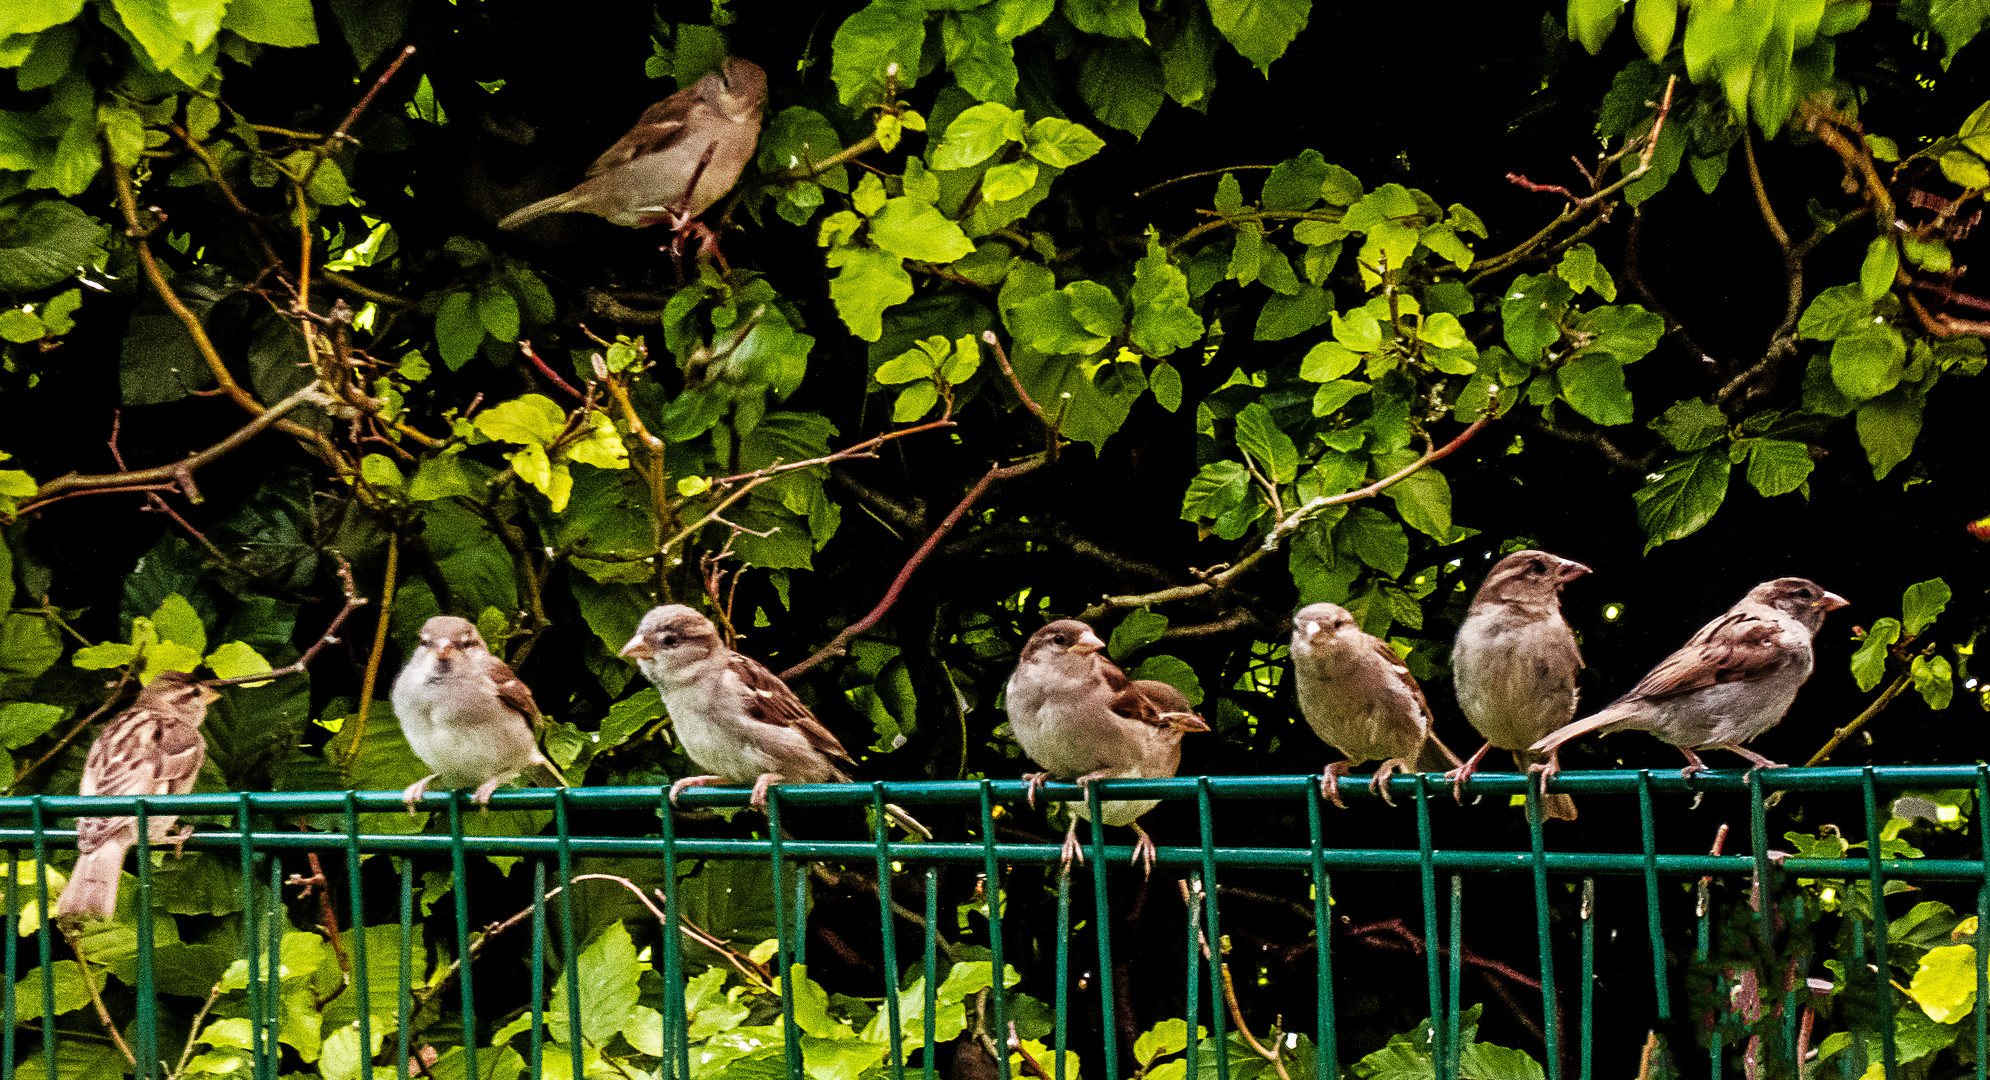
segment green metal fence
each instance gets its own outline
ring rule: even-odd
[[[1434,830],[1432,805],[1451,801],[1450,789],[1433,773],[1392,780],[1395,814],[1414,816],[1417,847],[1390,850],[1351,843],[1311,776],[1200,777],[1093,784],[1090,800],[1132,797],[1191,802],[1199,828],[1194,843],[1160,846],[1156,874],[1185,872],[1193,903],[1180,962],[1188,1016],[1212,1034],[1185,1046],[1186,1076],[1230,1080],[1232,1065],[1220,970],[1203,943],[1222,940],[1218,879],[1227,872],[1284,869],[1309,879],[1317,942],[1329,942],[1333,889],[1364,873],[1414,876],[1423,941],[1421,974],[1429,1002],[1431,1056],[1440,1077],[1459,1071],[1462,937],[1467,877],[1502,874],[1530,880],[1547,1078],[1593,1075],[1596,878],[1642,878],[1652,1025],[1673,1022],[1677,967],[1668,963],[1665,924],[1693,919],[1694,961],[1706,961],[1716,928],[1707,883],[1720,878],[1748,886],[1764,941],[1803,899],[1792,878],[1837,880],[1884,897],[1886,881],[1975,883],[1973,912],[1990,925],[1990,856],[1980,811],[1990,804],[1990,765],[1709,772],[1689,781],[1668,770],[1564,773],[1555,787],[1599,804],[1634,801],[1640,829],[1619,850],[1565,851],[1529,805],[1526,851],[1474,847],[1484,829]],[[362,908],[360,859],[373,854],[447,859],[453,870],[458,1000],[467,1076],[478,1077],[478,1007],[473,994],[469,858],[518,855],[533,860],[530,1074],[542,1073],[548,955],[577,983],[573,906],[548,922],[549,876],[570,884],[576,858],[765,860],[797,889],[775,899],[778,974],[803,958],[802,862],[861,868],[894,885],[877,890],[882,966],[892,985],[877,987],[891,1032],[901,1031],[898,938],[907,925],[899,896],[924,899],[923,972],[936,972],[937,882],[948,867],[963,867],[999,895],[1006,867],[1057,862],[1057,844],[1000,842],[997,809],[1023,801],[1019,781],[985,781],[786,786],[769,792],[766,839],[682,838],[660,789],[630,787],[500,792],[494,808],[551,810],[551,830],[538,836],[466,836],[463,794],[429,796],[442,834],[362,834],[360,814],[402,811],[397,794],[380,792],[249,793],[127,799],[42,796],[0,799],[0,842],[14,859],[6,887],[4,1015],[34,1017],[34,1004],[14,1001],[17,980],[32,967],[49,972],[60,944],[50,925],[49,858],[75,842],[57,823],[80,814],[138,814],[177,815],[232,820],[233,828],[202,825],[187,847],[232,852],[239,859],[253,1078],[279,1076],[284,1008],[275,956],[290,919],[280,889],[308,853],[343,858],[353,921]],[[1962,788],[1976,795],[1975,859],[1886,858],[1876,842],[1861,857],[1772,859],[1764,799],[1773,792],[1855,799],[1868,838],[1880,835],[1885,801],[1906,791]],[[1748,796],[1747,854],[1662,849],[1653,800],[1699,792]],[[409,1077],[414,859],[399,867],[400,956],[367,955],[367,934],[354,934],[351,979],[363,1003],[383,978],[400,989],[396,1033],[376,1060]],[[1082,869],[1092,888],[1099,1030],[1113,1033],[1114,899],[1130,887],[1127,847],[1105,844],[1094,831]],[[153,867],[142,840],[136,857],[136,1013],[130,1036],[139,1077],[162,1075],[153,942]],[[41,979],[40,1025],[9,1022],[1,1050],[7,1080],[23,1069],[59,1076],[54,978]],[[1056,886],[1055,1051],[1047,1073],[1064,1080],[1073,971],[1071,889],[1068,876]],[[1312,1029],[1312,1077],[1342,1074],[1332,950],[1317,949],[1317,1007]],[[916,844],[886,834],[885,802],[911,807],[958,807],[976,824],[970,836]],[[1218,846],[1215,836],[1226,815],[1258,814],[1271,807],[1293,810],[1306,827],[1275,846]],[[870,809],[875,831],[864,839],[799,839],[783,834],[782,817],[837,807]],[[1853,929],[1843,969],[1888,972],[1888,909],[1882,900]],[[690,1057],[682,995],[663,1009],[659,1079],[706,1076]],[[886,1074],[935,1076],[935,978],[923,980],[924,1047],[909,1054],[892,1038]],[[677,886],[664,887],[658,969],[669,988],[686,978]],[[575,835],[569,821],[598,811],[639,815],[646,836]],[[1807,959],[1787,968],[1780,1047],[1796,1047]],[[781,978],[783,1054],[788,1075],[804,1074],[791,979]],[[1973,1039],[1985,1047],[1990,986],[1985,949],[1976,950]],[[1521,776],[1481,773],[1467,789],[1496,805],[1527,790]],[[1116,1037],[1077,1049],[1113,1080],[1129,1074]],[[1578,922],[1555,928],[1556,879],[1580,881]],[[686,809],[742,806],[744,790],[696,789],[683,796]],[[1879,1016],[1891,1017],[1899,989],[1886,976],[1871,981]],[[1691,910],[1661,892],[1662,881],[1700,880]],[[1879,1069],[1897,1075],[1893,1024],[1881,1024]],[[1003,917],[986,927],[993,972],[1004,971]],[[1714,1076],[1740,1049],[1715,1038],[1707,1060]],[[568,1038],[563,1072],[583,1075],[581,1039]],[[1008,1032],[1003,992],[990,999],[994,1033]],[[579,993],[566,994],[568,1032],[582,1030]],[[291,821],[344,822],[344,832],[299,831]],[[360,1046],[371,1047],[373,1017],[359,1008]],[[31,964],[18,925],[35,918]],[[1844,1053],[1845,1075],[1859,1076],[1861,1054]],[[1051,799],[1079,798],[1076,787],[1052,785]],[[1350,797],[1370,798],[1361,784],[1344,785]],[[1011,1064],[1004,1054],[993,1065],[1008,1080]],[[1576,971],[1556,969],[1574,952]]]

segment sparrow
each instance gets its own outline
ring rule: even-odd
[[[1291,649],[1301,711],[1318,736],[1347,757],[1326,767],[1321,778],[1321,795],[1344,809],[1339,793],[1339,780],[1350,768],[1378,758],[1381,762],[1368,785],[1391,805],[1384,782],[1396,771],[1441,771],[1462,763],[1432,732],[1432,714],[1416,681],[1389,644],[1361,630],[1351,613],[1336,605],[1318,602],[1296,613]]]
[[[1813,668],[1812,641],[1825,616],[1849,602],[1804,578],[1785,577],[1759,584],[1725,614],[1704,626],[1686,645],[1661,662],[1631,691],[1596,714],[1558,729],[1532,745],[1532,752],[1551,755],[1562,742],[1593,731],[1644,730],[1679,748],[1690,763],[1681,773],[1687,778],[1707,768],[1694,749],[1726,749],[1747,758],[1756,769],[1782,767],[1742,745],[1780,722]]]
[[[1102,654],[1106,644],[1083,621],[1058,619],[1035,632],[1025,645],[1005,691],[1005,707],[1018,743],[1042,771],[1024,775],[1031,807],[1049,778],[1072,779],[1083,791],[1091,781],[1115,778],[1161,778],[1174,776],[1180,760],[1180,739],[1185,732],[1211,730],[1172,686],[1149,680],[1134,682]],[[1132,826],[1137,836],[1133,859],[1152,872],[1155,844],[1135,820],[1158,804],[1152,800],[1116,800],[1101,804],[1105,824]],[[1063,868],[1084,857],[1076,835],[1078,820],[1089,818],[1089,806],[1077,802],[1062,847]]]
[[[571,190],[528,205],[501,220],[499,228],[514,229],[549,213],[586,212],[627,227],[669,222],[674,230],[682,230],[732,188],[756,150],[766,92],[766,72],[748,60],[729,57],[717,70],[703,76],[696,83],[647,108],[635,126],[587,169],[587,179]]]
[[[412,816],[431,782],[439,781],[450,790],[475,785],[472,801],[485,809],[498,786],[529,771],[545,786],[568,786],[563,776],[541,752],[535,734],[543,719],[529,690],[503,661],[491,654],[474,624],[455,616],[435,616],[422,625],[417,648],[392,685],[391,702],[409,744],[432,773],[404,789],[403,800]]]
[[[709,773],[674,780],[668,793],[674,806],[683,788],[716,784],[752,784],[751,807],[764,808],[769,787],[781,783],[849,783],[855,763],[840,742],[778,677],[757,661],[726,646],[712,621],[688,606],[673,604],[654,608],[642,618],[636,633],[620,652],[631,659],[660,692],[676,737],[691,761]],[[887,804],[886,812],[907,829],[929,840],[933,834],[900,808]]]
[[[153,679],[130,706],[107,724],[89,751],[79,787],[80,795],[180,795],[190,793],[205,759],[205,744],[200,730],[209,703],[217,699],[217,692],[183,672],[165,671]],[[56,915],[113,919],[125,852],[137,841],[136,817],[79,818],[76,823],[79,858],[57,904]],[[176,815],[148,815],[149,843],[182,845],[191,828],[175,829]]]
[[[1577,644],[1561,613],[1559,599],[1562,586],[1591,571],[1585,565],[1533,549],[1511,553],[1494,566],[1476,594],[1454,642],[1453,675],[1457,699],[1467,718],[1487,742],[1448,777],[1460,802],[1462,786],[1491,747],[1510,751],[1519,770],[1552,776],[1559,768],[1552,753],[1544,762],[1529,749],[1539,739],[1573,719],[1578,699],[1577,674],[1583,666]],[[1544,793],[1541,805],[1544,817],[1574,821],[1577,811],[1569,795]]]

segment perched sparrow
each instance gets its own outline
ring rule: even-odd
[[[1681,773],[1688,777],[1707,768],[1694,749],[1723,748],[1749,759],[1757,769],[1781,766],[1741,745],[1779,723],[1813,668],[1812,640],[1826,614],[1849,602],[1806,579],[1790,577],[1759,584],[1725,614],[1703,627],[1685,646],[1661,662],[1634,689],[1595,715],[1562,727],[1534,744],[1533,752],[1549,754],[1569,739],[1594,731],[1645,730],[1678,747],[1690,763]]]
[[[1479,589],[1456,638],[1453,655],[1455,691],[1461,710],[1488,742],[1451,774],[1455,796],[1488,750],[1495,746],[1511,752],[1516,766],[1524,772],[1540,771],[1551,777],[1559,766],[1551,752],[1544,765],[1529,747],[1573,718],[1578,698],[1576,675],[1583,666],[1577,644],[1562,616],[1558,599],[1563,585],[1590,571],[1586,566],[1539,551],[1523,550],[1509,555],[1496,564]],[[1572,799],[1564,794],[1543,794],[1542,809],[1545,817],[1572,821],[1577,813]]]
[[[452,790],[475,785],[472,801],[485,808],[498,785],[532,771],[544,786],[569,786],[538,746],[536,732],[542,717],[529,690],[504,662],[491,654],[474,624],[455,616],[435,616],[424,623],[417,648],[396,679],[391,692],[391,703],[410,746],[433,773],[409,786],[402,795],[412,815],[433,780]]]
[[[715,71],[646,110],[636,125],[588,168],[586,180],[569,191],[528,205],[500,221],[500,227],[509,230],[556,211],[591,213],[623,226],[643,226],[667,221],[680,230],[730,190],[756,149],[766,91],[766,75],[760,67],[744,59],[729,58]]]
[[[1018,743],[1044,771],[1026,775],[1031,806],[1043,783],[1052,777],[1074,780],[1082,790],[1093,780],[1117,778],[1161,778],[1173,776],[1180,761],[1180,738],[1187,731],[1209,731],[1208,723],[1188,709],[1188,702],[1169,685],[1151,681],[1133,682],[1101,653],[1106,644],[1083,622],[1060,619],[1041,628],[1027,641],[1005,691],[1005,705]],[[1133,858],[1151,870],[1155,849],[1151,839],[1135,820],[1157,804],[1149,800],[1117,800],[1101,804],[1106,824],[1132,826],[1138,835]],[[1089,808],[1078,802],[1063,844],[1064,867],[1083,856],[1076,835],[1078,819],[1089,816]]]
[[[1396,771],[1441,771],[1461,763],[1432,733],[1432,714],[1417,683],[1389,644],[1363,631],[1350,613],[1337,605],[1319,602],[1296,613],[1291,648],[1301,711],[1318,736],[1347,757],[1326,767],[1321,778],[1321,795],[1344,807],[1338,791],[1339,779],[1351,768],[1371,760],[1381,760],[1369,786],[1389,802],[1385,782]]]
[[[677,739],[693,762],[711,773],[678,779],[670,786],[672,804],[685,787],[715,784],[752,784],[751,806],[764,807],[769,786],[781,783],[832,783],[852,780],[843,766],[855,764],[839,740],[823,726],[785,683],[758,662],[725,646],[712,621],[685,605],[667,605],[650,610],[620,654],[634,659],[646,677],[659,689]],[[887,805],[887,812],[909,830],[930,839],[930,831],[898,807]]]
[[[89,750],[79,789],[81,795],[178,795],[190,793],[206,755],[200,728],[217,693],[185,673],[167,670],[153,679],[132,705],[109,722]],[[137,841],[136,817],[78,818],[77,823],[78,860],[57,904],[56,914],[113,919],[121,871],[127,849]],[[148,815],[149,843],[183,843],[191,828],[175,830],[176,816]]]

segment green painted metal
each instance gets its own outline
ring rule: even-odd
[[[1630,850],[1553,851],[1539,795],[1520,775],[1480,774],[1469,787],[1494,800],[1525,793],[1528,842],[1523,850],[1488,850],[1433,809],[1450,797],[1435,773],[1396,778],[1388,789],[1415,816],[1415,849],[1360,846],[1365,834],[1334,835],[1314,777],[1201,777],[1047,786],[1051,801],[1088,800],[1096,976],[1073,971],[1072,876],[1055,873],[1054,1057],[1048,1080],[1068,1080],[1067,1049],[1097,1053],[1103,1078],[1119,1077],[1120,1036],[1116,1021],[1113,883],[1125,890],[1131,848],[1107,844],[1100,822],[1107,799],[1150,798],[1191,803],[1198,825],[1193,845],[1160,847],[1157,863],[1186,872],[1189,889],[1182,973],[1187,1022],[1210,1033],[1184,1047],[1184,1076],[1226,1080],[1253,1057],[1231,1061],[1219,876],[1246,870],[1290,870],[1312,884],[1317,983],[1312,1077],[1336,1077],[1341,1066],[1331,939],[1334,874],[1417,874],[1434,1068],[1446,1080],[1462,1075],[1466,876],[1529,875],[1541,987],[1542,1064],[1549,1080],[1595,1077],[1598,878],[1633,878],[1644,902],[1656,1021],[1673,1019],[1675,975],[1667,966],[1664,880],[1697,879],[1692,958],[1705,964],[1713,944],[1712,881],[1749,884],[1762,956],[1803,946],[1807,901],[1784,884],[1792,877],[1840,880],[1881,898],[1892,880],[1969,882],[1980,922],[1990,925],[1990,843],[1974,858],[1887,858],[1879,843],[1884,795],[1920,788],[1968,789],[1977,795],[1976,838],[1990,834],[1990,765],[1712,772],[1691,779],[1639,769],[1562,775],[1554,790],[1636,799],[1640,834]],[[0,845],[11,852],[4,897],[6,977],[0,1015],[15,1015],[24,905],[36,903],[38,961],[52,964],[48,854],[74,844],[75,832],[48,826],[79,814],[136,816],[133,975],[141,988],[155,975],[151,822],[170,815],[224,822],[200,827],[188,848],[231,850],[240,867],[249,1046],[254,1080],[277,1080],[284,1009],[281,964],[285,934],[297,932],[284,896],[284,857],[337,852],[347,875],[351,985],[356,1001],[372,999],[360,877],[367,856],[399,856],[399,992],[392,1073],[407,1078],[411,1053],[415,857],[445,857],[451,870],[463,1075],[477,1077],[481,1023],[472,989],[471,858],[491,854],[531,861],[531,1070],[545,1073],[547,989],[554,973],[579,986],[574,861],[590,855],[658,860],[767,859],[772,876],[786,1069],[800,1077],[806,1063],[791,976],[806,964],[811,862],[874,867],[883,988],[880,1022],[899,1032],[912,1001],[901,997],[898,946],[905,922],[922,931],[920,1073],[936,1080],[939,872],[946,865],[975,867],[990,917],[984,934],[994,982],[986,1005],[997,1075],[1008,1080],[1012,1008],[1005,982],[1005,873],[1058,860],[1057,844],[1001,841],[995,823],[1024,793],[1019,781],[776,786],[768,795],[763,839],[684,838],[661,787],[500,792],[494,809],[551,809],[552,829],[539,836],[466,836],[464,792],[428,796],[446,826],[439,834],[362,834],[363,814],[400,810],[398,792],[297,792],[116,798],[0,797]],[[1773,859],[1765,797],[1770,790],[1856,794],[1868,844],[1851,859]],[[1658,844],[1656,798],[1706,792],[1746,795],[1750,806],[1746,852],[1663,852]],[[1306,833],[1281,846],[1219,846],[1218,802],[1254,806],[1300,798]],[[1764,991],[1781,1009],[1763,1052],[1786,1055],[1811,1031],[1800,1026],[1808,956],[1798,954]],[[974,835],[925,843],[893,838],[886,803],[957,808],[975,820]],[[837,807],[870,812],[868,837],[797,840],[782,831],[781,819]],[[685,979],[679,882],[665,873],[656,964],[667,987]],[[691,1080],[694,1069],[682,996],[662,1002],[659,1079]],[[160,1012],[149,993],[128,999],[136,1078],[160,1075]],[[1889,970],[1885,903],[1852,924],[1845,968]],[[575,813],[653,814],[653,835],[574,835]],[[1072,1047],[1074,985],[1096,996],[1101,1041],[1094,1047]],[[1980,1046],[1990,1038],[1990,950],[1977,951],[1975,1029]],[[581,994],[567,994],[567,1072],[583,1071]],[[1555,970],[1560,951],[1565,963],[1581,962],[1572,1027],[1562,1017]],[[1718,1075],[1744,1035],[1735,1020],[1713,1030],[1707,1065]],[[702,789],[685,793],[686,808],[739,807],[745,790]],[[899,904],[893,884],[919,873],[924,917]],[[1848,1078],[1865,1072],[1867,1032],[1858,1032],[1840,1062]],[[1878,1025],[1881,1071],[1896,1077],[1899,1053],[1890,1025]],[[914,1063],[896,1037],[884,1056],[891,1080],[904,1080]],[[20,1026],[6,1028],[0,1080],[14,1080]],[[39,1037],[43,1077],[57,1077],[58,1036]],[[305,814],[336,823],[337,832],[297,831],[289,822]],[[355,1020],[362,1046],[373,1046],[375,1018],[363,1007]],[[1889,1015],[1900,995],[1881,977],[1878,1015]],[[33,893],[23,892],[26,850],[34,851]],[[53,1014],[53,981],[41,981],[42,1013]],[[1362,784],[1346,784],[1349,798],[1374,798]],[[552,898],[559,897],[559,927],[550,926]],[[1564,908],[1579,885],[1579,913]]]

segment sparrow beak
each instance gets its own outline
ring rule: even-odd
[[[1826,613],[1849,606],[1849,601],[1839,595],[1827,591],[1817,603]]]
[[[1070,653],[1081,655],[1089,655],[1100,651],[1106,648],[1106,643],[1099,638],[1096,634],[1088,630],[1080,639],[1068,648]]]
[[[1557,577],[1557,583],[1566,583],[1591,572],[1590,568],[1583,564],[1569,560],[1563,559]]]
[[[200,697],[203,706],[210,705],[217,701],[221,698],[221,694],[211,686],[203,684],[200,688]]]
[[[1318,635],[1321,629],[1321,624],[1317,622],[1310,621],[1299,624],[1300,630],[1305,638],[1310,640]]]
[[[655,655],[655,651],[645,640],[642,636],[638,635],[630,640],[620,651],[621,656],[639,660],[651,658]]]
[[[1170,727],[1185,732],[1207,732],[1211,730],[1207,722],[1198,715],[1190,712],[1172,712],[1162,714],[1161,719]]]
[[[445,641],[434,647],[433,651],[438,660],[448,661],[458,655],[458,651],[452,643]]]

